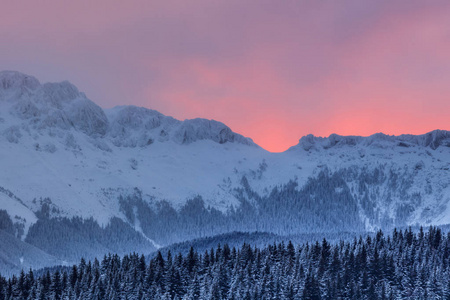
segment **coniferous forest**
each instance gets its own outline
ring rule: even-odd
[[[8,278],[0,277],[0,299],[279,299],[450,299],[450,234],[443,234],[440,228],[430,227],[426,233],[421,229],[416,233],[411,230],[395,230],[388,236],[381,231],[372,236],[331,244],[325,238],[320,242],[295,246],[291,242],[275,244],[260,248],[244,244],[239,248],[231,248],[226,244],[198,254],[193,248],[185,255],[168,252],[164,257],[160,252],[150,258],[135,253],[121,257],[109,254],[101,260],[87,261],[82,259],[78,265],[47,270],[23,272],[19,275]]]

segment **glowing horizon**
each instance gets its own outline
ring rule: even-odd
[[[320,3],[316,1],[205,1],[142,1],[124,2],[103,0],[94,2],[84,0],[73,2],[47,1],[42,3],[10,1],[4,4],[0,16],[0,36],[3,42],[0,51],[0,68],[20,71],[37,77],[41,82],[69,80],[100,106],[135,105],[154,109],[181,120],[200,117],[223,122],[234,131],[251,138],[260,146],[272,152],[279,152],[297,144],[299,139],[308,134],[327,137],[331,134],[368,136],[380,132],[391,135],[408,134],[421,134],[437,129],[450,130],[450,85],[448,81],[450,75],[450,1],[344,1],[337,3]]]

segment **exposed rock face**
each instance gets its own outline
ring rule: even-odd
[[[187,144],[200,140],[208,139],[218,143],[223,144],[229,142],[235,142],[248,145],[253,145],[253,142],[251,140],[233,132],[231,129],[224,124],[213,120],[199,119],[193,119],[191,120],[187,120],[179,124],[179,125],[173,137],[174,141],[178,143]]]
[[[450,132],[443,130],[435,130],[422,135],[408,135],[392,136],[379,133],[367,137],[355,136],[341,136],[336,134],[332,134],[328,137],[317,137],[311,134],[303,137],[299,140],[299,144],[298,144],[289,150],[302,149],[308,151],[311,149],[326,149],[343,146],[355,146],[381,148],[404,147],[419,146],[428,147],[434,150],[441,146],[450,147]]]
[[[11,91],[17,92],[17,91],[36,90],[40,85],[39,81],[35,78],[31,76],[26,75],[19,72],[11,71],[0,71],[0,91],[4,93],[4,92]]]
[[[92,137],[107,137],[115,146],[126,147],[147,146],[156,141],[163,142],[171,140],[179,144],[187,144],[200,140],[211,140],[220,144],[232,142],[256,146],[250,139],[235,133],[224,124],[213,120],[199,119],[180,121],[162,114],[156,111],[140,107],[130,106],[120,106],[107,111],[108,118],[104,110],[90,100],[73,85],[67,81],[56,83],[46,83],[41,85],[36,78],[17,72],[4,71],[0,73],[0,101],[11,102],[11,113],[23,120],[28,120],[31,126],[38,129],[55,128],[64,130],[75,129]]]
[[[30,121],[28,124],[37,129],[42,129],[54,127],[65,130],[74,128],[90,136],[101,136],[105,135],[108,127],[108,120],[104,112],[100,107],[90,100],[73,85],[66,81],[59,83],[48,83],[41,85],[36,78],[16,72],[8,71],[0,72],[0,100],[11,102],[11,113],[21,119]]]

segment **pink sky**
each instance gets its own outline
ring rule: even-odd
[[[36,76],[41,82],[69,80],[102,107],[130,104],[151,108],[180,119],[200,117],[222,121],[237,132],[250,137],[268,151],[282,151],[297,143],[300,137],[310,133],[324,137],[334,133],[345,135],[368,135],[378,132],[389,134],[420,134],[436,129],[450,129],[450,1],[442,1],[240,1],[11,1],[3,1],[0,13],[0,69],[16,70]]]

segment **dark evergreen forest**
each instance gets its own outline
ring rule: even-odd
[[[238,248],[222,245],[201,253],[196,252],[193,248],[185,255],[168,252],[164,255],[159,252],[149,259],[135,253],[121,257],[115,254],[106,255],[102,260],[87,261],[82,259],[78,265],[37,272],[29,271],[7,279],[0,276],[0,299],[280,299],[450,299],[450,233],[444,234],[440,228],[430,227],[428,232],[396,229],[388,237],[380,230],[374,236],[361,237],[350,242],[330,243],[326,240],[295,246],[290,242],[274,244],[259,248],[244,244]]]

